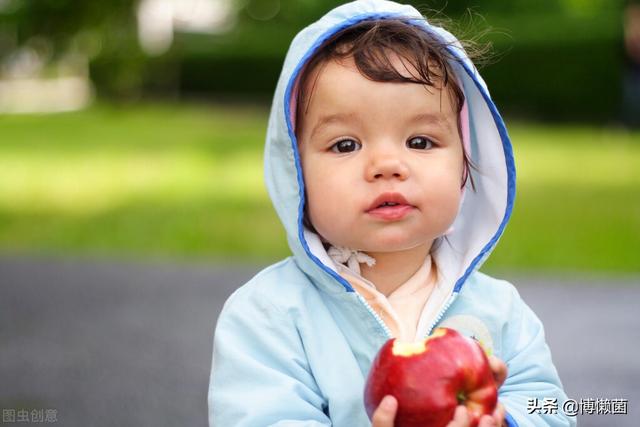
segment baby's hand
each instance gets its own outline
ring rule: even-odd
[[[373,413],[372,418],[372,427],[393,427],[398,404],[396,399],[390,395],[386,395],[382,400],[380,404]]]

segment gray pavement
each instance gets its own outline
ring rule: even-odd
[[[206,266],[31,258],[1,256],[0,261],[0,409],[11,411],[56,409],[57,426],[207,426],[206,398],[215,321],[227,296],[260,269],[256,266],[226,265]],[[640,365],[637,355],[640,349],[640,280],[570,280],[505,277],[515,283],[524,298],[544,322],[554,360],[569,396],[578,400],[582,398],[624,399],[628,401],[628,415],[579,415],[579,425],[583,427],[609,426],[636,427],[640,424]],[[0,425],[42,425],[48,423],[30,422],[3,423],[0,417]]]

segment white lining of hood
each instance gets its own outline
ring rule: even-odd
[[[312,254],[316,256],[323,264],[338,274],[339,274],[335,265],[333,261],[329,256],[322,243],[319,235],[304,227],[304,231],[303,234],[305,239]]]

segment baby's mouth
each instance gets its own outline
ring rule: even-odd
[[[368,210],[367,213],[372,216],[383,220],[388,221],[399,220],[403,218],[415,209],[413,206],[406,204],[388,203],[390,204],[385,203],[373,209]]]
[[[378,196],[368,208],[367,211],[369,213],[373,211],[382,210],[397,209],[403,206],[414,208],[406,199],[401,193],[395,192],[386,192]]]
[[[408,202],[402,194],[395,192],[387,192],[378,196],[369,207],[366,212],[377,219],[385,221],[394,221],[402,219],[413,211],[416,208]]]

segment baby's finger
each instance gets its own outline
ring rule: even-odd
[[[500,359],[494,356],[490,356],[489,361],[490,367],[493,373],[496,384],[498,388],[503,384],[507,376],[507,367],[505,363]]]
[[[469,427],[470,419],[469,414],[465,406],[459,405],[456,409],[453,420],[445,427]]]
[[[503,425],[506,411],[504,407],[501,403],[498,403],[494,412],[492,416],[496,422],[497,427],[498,426],[502,426]]]
[[[485,415],[481,417],[479,422],[478,427],[498,427],[500,426],[493,417],[488,415]]]
[[[393,427],[396,413],[397,409],[397,401],[392,395],[386,395],[383,399],[378,407],[374,412],[372,418],[372,427]]]

